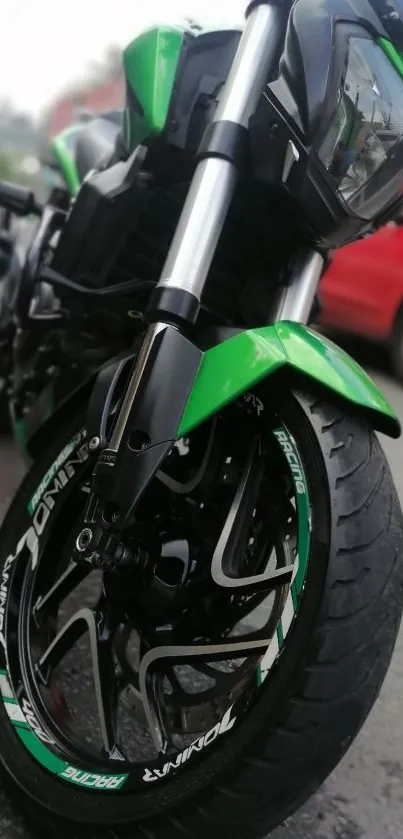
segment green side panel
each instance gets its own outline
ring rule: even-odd
[[[71,195],[75,195],[78,191],[80,187],[80,182],[75,161],[75,157],[74,153],[76,140],[78,135],[82,130],[83,126],[80,125],[76,126],[72,126],[62,132],[53,139],[52,144],[52,151],[65,182],[67,189]]]
[[[133,41],[123,52],[123,65],[128,89],[128,93],[124,119],[124,136],[126,145],[129,151],[133,151],[137,146],[149,138],[157,136],[163,131],[167,118],[179,60],[185,34],[185,30],[171,27],[158,26],[147,31]]]
[[[392,437],[400,436],[400,424],[392,408],[374,383],[360,366],[341,349],[327,338],[304,326],[290,322],[280,322],[270,326],[245,331],[207,351],[204,355],[200,370],[189,398],[178,433],[178,439],[187,435],[190,431],[262,380],[278,371],[291,371],[322,386],[329,391],[364,410],[374,427]]]
[[[384,38],[380,38],[378,42],[380,46],[388,57],[401,77],[403,77],[403,58],[401,54],[395,47],[392,42]]]

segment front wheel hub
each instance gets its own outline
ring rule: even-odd
[[[135,555],[130,550],[122,541],[120,534],[108,530],[100,525],[96,525],[94,528],[86,527],[81,530],[76,538],[74,556],[75,561],[79,564],[84,564],[92,568],[96,568],[111,572],[133,569],[136,563]]]

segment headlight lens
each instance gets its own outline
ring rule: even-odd
[[[352,37],[349,42],[348,59],[339,92],[338,104],[325,137],[319,149],[319,157],[334,180],[339,192],[348,205],[361,215],[372,218],[374,208],[366,210],[365,205],[370,197],[367,185],[376,179],[376,190],[380,189],[401,169],[403,149],[403,81],[381,48],[375,42],[366,38]],[[385,173],[384,182],[377,175],[383,166]]]

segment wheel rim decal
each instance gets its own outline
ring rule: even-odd
[[[298,544],[294,570],[294,578],[288,594],[277,630],[257,669],[257,682],[260,687],[266,679],[275,663],[284,645],[284,641],[295,619],[305,581],[310,551],[311,534],[310,517],[310,505],[307,481],[303,465],[295,441],[287,429],[283,425],[273,432],[283,451],[289,463],[295,486],[298,521]]]
[[[122,788],[129,776],[127,773],[123,774],[91,773],[73,766],[53,753],[41,740],[29,723],[20,704],[16,698],[11,687],[7,670],[0,670],[0,690],[5,710],[16,733],[25,747],[31,754],[45,769],[70,783],[99,791],[115,791]],[[31,499],[28,506],[28,512],[33,515],[52,481],[63,471],[59,482],[62,489],[74,475],[75,467],[89,459],[84,443],[86,436],[85,428],[74,436],[71,441],[67,444],[47,472]],[[69,459],[75,454],[79,449],[79,458],[75,457],[66,473],[64,470]],[[18,554],[18,549],[13,562]]]
[[[29,725],[19,703],[12,695],[12,691],[6,671],[2,670],[0,674],[0,687],[5,710],[16,733],[25,747],[40,764],[50,772],[73,784],[98,791],[115,791],[122,788],[128,778],[128,774],[117,774],[119,775],[93,773],[78,769],[60,758],[44,745]]]

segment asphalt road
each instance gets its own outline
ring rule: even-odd
[[[403,631],[393,659],[391,668],[380,697],[363,730],[345,758],[317,795],[285,825],[272,833],[270,839],[403,839]],[[23,468],[12,445],[0,439],[0,519],[4,513],[10,497],[22,475]],[[10,805],[0,786],[0,839],[36,839],[24,822],[17,810]],[[403,443],[382,439],[389,459],[403,504]],[[375,376],[403,420],[403,390],[384,373],[378,371]]]

